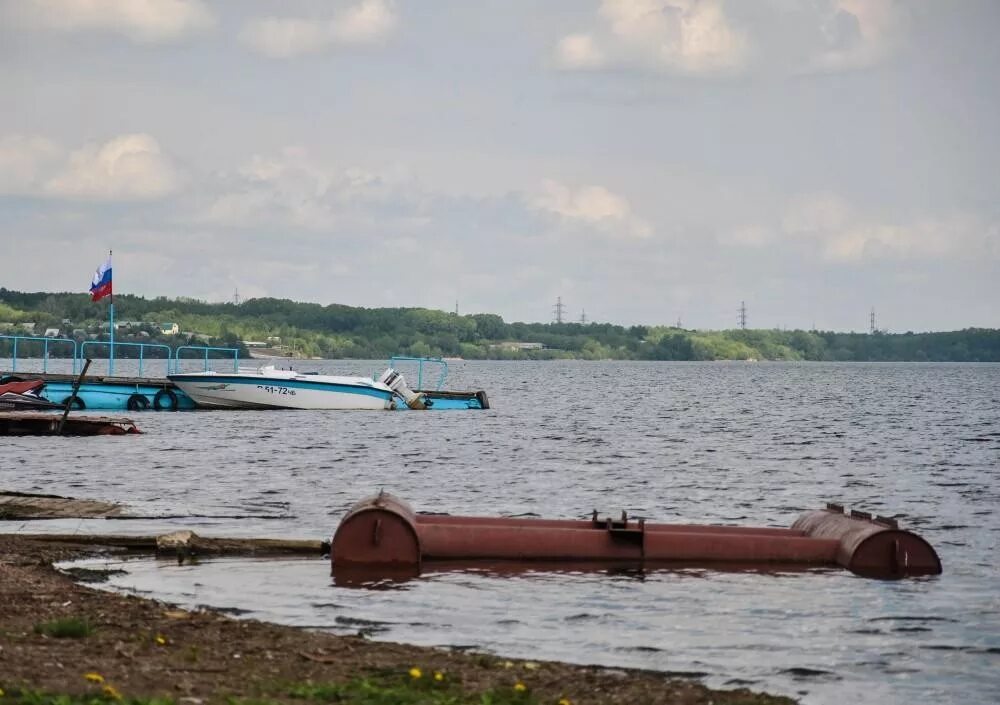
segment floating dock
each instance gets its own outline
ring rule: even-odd
[[[166,378],[115,376],[90,374],[80,385],[73,408],[77,410],[90,409],[109,411],[119,410],[136,411],[154,410],[163,411],[191,410],[195,408],[194,402]],[[66,406],[78,375],[41,372],[4,373],[3,379],[41,380],[45,382],[44,396],[51,401]]]
[[[733,566],[839,566],[866,577],[895,578],[942,573],[941,563],[934,549],[921,537],[899,528],[894,519],[857,512],[845,513],[842,506],[830,503],[826,509],[805,513],[789,528],[655,524],[642,519],[599,517],[596,510],[590,520],[558,520],[417,514],[408,504],[391,495],[382,493],[353,505],[333,535],[331,554],[333,574],[351,570],[377,574],[419,573],[424,565],[432,569],[437,562],[475,567],[478,562],[508,561],[529,567],[535,563],[584,562],[652,566],[670,564]]]
[[[122,418],[91,416],[69,416],[63,421],[62,415],[42,412],[0,412],[0,436],[58,435],[75,436],[118,435],[137,434],[141,433],[133,421],[127,418]]]

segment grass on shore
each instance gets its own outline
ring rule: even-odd
[[[323,684],[305,683],[288,684],[275,687],[273,692],[252,698],[217,698],[232,705],[277,705],[294,701],[307,701],[319,703],[336,703],[344,705],[546,705],[532,695],[529,688],[520,680],[513,680],[509,688],[495,688],[480,692],[467,692],[441,672],[425,673],[415,666],[406,674],[395,674],[372,678],[357,678],[348,682]],[[97,673],[88,673],[83,676],[93,691],[81,694],[57,694],[15,689],[5,693],[0,687],[0,705],[160,705],[174,705],[174,700],[167,698],[126,697]],[[562,698],[547,705],[572,705],[570,699]]]
[[[40,623],[34,626],[35,633],[55,638],[83,638],[91,635],[94,630],[88,620],[74,617],[68,617]]]

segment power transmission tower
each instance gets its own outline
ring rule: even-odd
[[[741,301],[741,305],[738,311],[738,324],[741,330],[745,330],[747,321],[747,309],[745,301]]]
[[[586,325],[587,323],[587,318],[585,310],[582,310],[580,318],[580,321],[579,321],[581,325]]]
[[[241,303],[241,299],[238,291],[238,287],[234,290],[233,303],[234,305],[239,306]]]
[[[874,307],[872,307],[870,313],[870,334],[874,334],[878,331],[876,324],[876,315]]]
[[[457,299],[456,298],[454,313],[454,315],[458,316],[459,314],[459,303]]]
[[[555,319],[555,323],[559,324],[563,324],[563,318],[565,309],[565,305],[561,302],[561,297],[557,297],[557,301],[554,307]]]
[[[676,329],[681,329],[683,328],[682,323],[682,319],[680,315],[679,314],[675,325]]]

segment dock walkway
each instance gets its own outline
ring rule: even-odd
[[[141,433],[133,421],[123,417],[84,416],[75,415],[67,417],[60,433],[61,414],[40,412],[0,412],[0,436],[55,435],[80,436],[136,434]]]

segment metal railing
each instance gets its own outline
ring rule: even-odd
[[[417,379],[415,389],[424,389],[423,384],[423,372],[425,364],[432,365],[438,365],[440,369],[437,384],[434,391],[439,391],[443,387],[448,371],[448,367],[447,362],[440,358],[433,358],[406,356],[393,356],[389,361],[389,366],[395,368],[397,362],[413,362],[417,363]]]
[[[85,341],[80,346],[79,354],[81,359],[86,358],[96,359],[96,356],[92,355],[88,356],[86,353],[88,346],[102,346],[109,348],[109,352],[117,348],[127,348],[131,349],[138,348],[138,376],[142,378],[146,349],[160,350],[166,350],[166,355],[152,358],[152,359],[165,360],[167,365],[167,370],[169,373],[170,361],[173,352],[170,347],[164,344],[148,343],[139,343],[115,342],[112,349],[110,341]],[[111,370],[110,359],[109,357],[109,375]]]
[[[230,348],[206,346],[179,346],[174,352],[172,373],[180,373],[181,351],[201,351],[203,354],[205,372],[209,370],[209,352],[223,352],[232,353],[233,357],[233,367],[235,373],[239,371],[239,348]]]
[[[114,359],[138,359],[138,376],[142,378],[146,362],[150,360],[164,361],[167,375],[179,371],[182,360],[194,360],[199,358],[188,357],[183,359],[182,354],[196,352],[204,361],[204,369],[209,371],[209,361],[212,353],[227,353],[221,360],[232,356],[234,372],[239,370],[239,348],[181,345],[175,349],[165,344],[145,343],[115,342],[113,349],[110,341],[98,341],[90,340],[80,343],[74,339],[13,335],[0,335],[0,343],[7,340],[10,346],[11,372],[18,372],[19,346],[23,352],[25,347],[41,345],[42,373],[47,373],[50,359],[49,346],[56,343],[72,345],[72,355],[61,358],[71,361],[73,375],[77,374],[85,358],[108,360],[110,373],[111,365],[111,357],[101,358],[93,353],[92,349],[101,346],[110,353],[118,349],[138,350],[138,358],[118,358],[117,354]],[[21,361],[28,359],[22,356]]]
[[[0,335],[0,340],[6,340],[11,341],[12,350],[11,361],[11,372],[17,372],[18,350],[18,343],[42,343],[43,352],[42,357],[43,373],[47,373],[48,369],[49,353],[49,343],[70,343],[73,347],[72,363],[74,375],[77,371],[77,366],[79,358],[78,346],[77,341],[72,339],[48,337]]]

